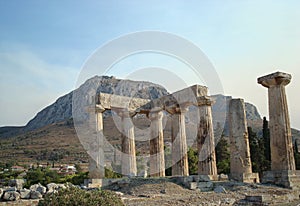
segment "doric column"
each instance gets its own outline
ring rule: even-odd
[[[198,152],[199,156],[198,167],[198,174],[201,175],[217,175],[216,159],[215,152],[214,135],[213,130],[212,113],[211,106],[214,102],[208,97],[203,96],[203,97],[198,98],[198,104],[200,121],[198,129],[197,142]]]
[[[271,158],[271,171],[286,170],[295,170],[295,164],[293,150],[291,132],[289,116],[286,95],[285,86],[290,83],[292,75],[280,72],[277,72],[272,74],[258,78],[258,83],[268,88],[269,104],[269,118],[270,136]]]
[[[103,112],[106,110],[100,105],[96,105],[95,112],[95,116],[92,114],[90,114],[90,120],[91,128],[96,130],[95,141],[90,143],[91,145],[92,150],[90,151],[92,154],[89,158],[89,178],[92,179],[101,179],[105,177],[104,162],[103,137],[104,139],[103,128]],[[96,127],[93,126],[95,125]]]
[[[251,183],[255,182],[259,182],[259,177],[257,173],[252,173],[252,167],[250,155],[250,151],[248,134],[245,108],[244,99],[231,99],[229,106],[229,127],[230,149],[230,178],[234,180]]]
[[[122,141],[121,145],[122,149],[122,157],[121,170],[123,175],[130,176],[137,176],[136,155],[135,145],[134,126],[131,118],[136,114],[130,114],[127,110],[123,109],[119,109],[121,110],[116,110],[118,115],[121,117],[121,137]]]
[[[151,121],[150,130],[151,130],[150,143],[150,175],[153,176],[157,176],[164,177],[165,175],[165,171],[164,150],[164,146],[163,131],[163,127],[162,123],[163,113],[161,109],[152,109],[148,116]]]
[[[187,145],[186,139],[185,122],[185,114],[188,110],[188,107],[181,107],[179,108],[175,108],[168,110],[172,115],[172,131],[171,129],[172,137],[172,175],[187,176],[189,175],[188,166]]]

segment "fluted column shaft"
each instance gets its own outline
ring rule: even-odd
[[[291,132],[287,101],[286,97],[285,86],[290,83],[291,75],[282,72],[278,72],[259,78],[258,83],[268,88],[269,110],[269,117],[270,137],[271,159],[271,170],[295,170],[295,164],[293,150]]]
[[[198,134],[197,138],[199,159],[198,164],[198,174],[201,175],[217,175],[216,158],[215,153],[214,134],[213,130],[212,113],[211,106],[213,102],[208,98],[203,98],[205,99],[198,100],[198,104],[200,121],[198,129]]]
[[[124,110],[121,110],[117,112],[118,114],[121,118],[121,134],[122,144],[121,142],[122,148],[122,161],[121,170],[123,175],[131,176],[135,176],[137,175],[136,156],[135,141],[134,130],[134,126],[130,117],[135,116]]]
[[[188,166],[187,145],[186,139],[185,120],[185,114],[188,109],[189,108],[176,108],[172,114],[172,175],[188,176],[189,174]]]
[[[90,155],[89,160],[89,175],[90,179],[101,179],[105,177],[104,160],[103,140],[104,136],[103,131],[103,113],[105,109],[98,106],[95,111],[95,117],[92,113],[90,119],[91,130],[95,129],[96,130],[95,141],[90,143],[91,144],[92,151],[92,155]],[[93,126],[95,125],[96,127]]]
[[[165,170],[164,149],[163,128],[162,122],[163,114],[164,113],[160,110],[156,111],[151,111],[148,116],[151,121],[150,130],[151,135],[150,146],[150,175],[153,176],[157,176],[164,177],[165,175]]]

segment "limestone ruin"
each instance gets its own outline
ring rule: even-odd
[[[230,132],[229,136],[230,140],[230,178],[234,180],[243,182],[252,183],[259,183],[259,178],[258,173],[252,173],[252,167],[250,155],[249,141],[248,136],[246,115],[245,108],[244,99],[231,99],[229,106],[229,128]]]
[[[130,119],[137,114],[145,114],[151,122],[150,127],[150,176],[164,177],[166,164],[164,156],[163,117],[166,112],[172,117],[172,176],[189,176],[188,165],[187,148],[186,125],[185,121],[187,112],[190,106],[194,106],[198,108],[199,117],[197,139],[197,145],[199,157],[198,168],[198,175],[204,175],[211,180],[218,180],[216,163],[215,144],[211,107],[214,103],[208,95],[208,87],[195,85],[154,100],[126,97],[103,93],[99,93],[94,104],[96,115],[95,125],[98,136],[97,144],[99,148],[99,154],[96,159],[90,161],[90,175],[89,186],[102,185],[101,181],[104,177],[104,162],[103,149],[101,146],[104,137],[103,132],[103,112],[107,110],[112,110],[118,115],[120,126],[118,128],[122,135],[122,146],[121,144],[122,158],[121,162],[122,170],[122,174],[126,176],[137,176],[137,171],[134,126]],[[299,173],[295,169],[295,164],[291,136],[291,132],[285,90],[285,86],[291,81],[291,75],[280,72],[258,78],[258,83],[268,88],[269,96],[271,154],[272,164],[271,171],[265,172],[261,182],[266,183],[270,183],[280,185],[289,188],[294,188],[299,177]],[[231,167],[230,177],[232,180],[249,183],[256,183],[260,182],[258,174],[252,172],[252,166],[251,162],[246,118],[244,100],[240,99],[232,99],[229,106],[230,155]]]
[[[271,153],[271,171],[264,172],[262,183],[271,183],[289,188],[295,188],[299,184],[300,176],[300,172],[296,171],[295,164],[292,142],[291,130],[286,94],[285,90],[285,86],[289,84],[291,80],[291,75],[286,73],[281,72],[277,72],[258,78],[258,83],[267,88],[268,88],[269,110],[270,143]]]

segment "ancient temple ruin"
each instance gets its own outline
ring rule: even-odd
[[[154,100],[137,98],[133,98],[103,93],[97,94],[96,100],[93,106],[95,109],[91,111],[96,113],[96,119],[92,119],[96,125],[96,130],[98,138],[95,142],[98,148],[96,158],[90,159],[90,179],[87,185],[94,186],[102,186],[101,180],[104,178],[104,158],[102,145],[104,136],[103,131],[103,111],[112,110],[117,115],[120,125],[117,129],[122,133],[121,150],[122,154],[121,163],[121,171],[124,176],[137,176],[137,165],[135,145],[135,131],[131,118],[138,114],[143,114],[151,121],[150,128],[149,151],[150,157],[149,161],[150,165],[149,172],[151,177],[164,177],[166,166],[164,150],[163,116],[167,113],[171,116],[172,126],[171,131],[172,147],[172,176],[189,176],[187,151],[186,114],[190,106],[198,107],[196,111],[199,118],[197,125],[198,126],[197,139],[196,139],[199,157],[198,168],[198,175],[204,175],[211,180],[218,180],[216,163],[215,146],[215,141],[212,117],[212,106],[215,102],[208,95],[208,88],[204,86],[195,85]],[[285,86],[291,81],[291,75],[279,72],[258,78],[258,83],[268,88],[269,97],[271,160],[272,164],[271,171],[265,172],[261,181],[264,183],[270,183],[280,185],[289,188],[294,188],[297,186],[296,182],[300,180],[298,171],[295,170],[295,164],[291,136],[291,132],[285,90]],[[252,166],[250,154],[244,99],[231,99],[229,106],[229,112],[228,116],[229,124],[230,151],[231,171],[229,177],[231,180],[250,183],[256,183],[260,182],[258,174],[252,172]]]

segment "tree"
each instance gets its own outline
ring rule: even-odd
[[[300,168],[300,155],[298,151],[298,145],[296,140],[295,142],[294,151],[295,165],[297,170],[299,170]]]
[[[230,173],[230,157],[229,146],[227,141],[224,136],[225,135],[222,135],[216,147],[216,159],[217,163],[218,173],[222,173],[226,174]]]
[[[197,150],[194,150],[194,149],[190,147],[188,150],[187,155],[188,153],[188,162],[189,170],[189,174],[192,175],[198,174],[198,163],[199,157],[198,159],[198,154]]]
[[[265,151],[263,138],[259,138],[255,132],[253,131],[251,127],[248,127],[249,143],[250,149],[250,153],[252,165],[252,169],[254,173],[255,172],[262,174],[262,172],[268,170],[268,166],[269,167],[266,163]]]
[[[268,120],[267,122],[266,117],[264,117],[263,120],[263,131],[262,129],[263,134],[263,138],[264,152],[265,157],[266,161],[267,164],[268,162],[268,166],[270,170],[271,153],[270,144],[270,132],[268,124]]]

